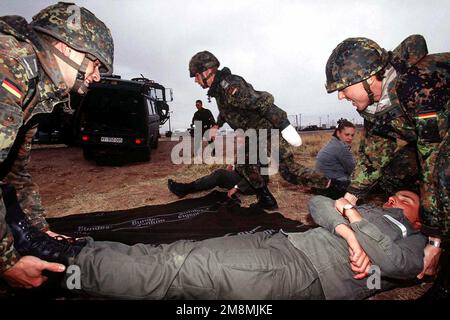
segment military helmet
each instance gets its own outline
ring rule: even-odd
[[[108,74],[112,74],[113,68],[113,55],[114,47],[111,33],[104,23],[88,10],[83,7],[79,7],[73,3],[60,2],[45,8],[35,15],[30,24],[35,30],[49,35],[66,44],[76,50],[92,56],[99,60],[103,64],[100,68],[100,72]]]
[[[366,38],[358,37],[360,38],[349,38],[340,43],[333,51],[328,60],[326,66],[326,76],[327,80],[326,87],[328,93],[343,89],[349,86],[365,80],[376,74],[385,67],[388,61],[388,53],[375,42]]]
[[[208,51],[201,51],[194,55],[191,59],[189,63],[189,67],[190,77],[195,77],[195,74],[204,72],[206,70],[210,68],[217,68],[221,65],[219,61],[213,54]]]

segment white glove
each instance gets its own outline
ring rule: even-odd
[[[281,132],[282,136],[287,142],[293,146],[297,147],[301,146],[302,142],[300,135],[298,133],[295,128],[291,125],[289,125],[289,126],[282,130]]]

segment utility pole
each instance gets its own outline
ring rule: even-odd
[[[296,126],[298,129],[298,115],[295,115],[296,119]]]
[[[301,129],[301,118],[302,114],[300,112],[299,117],[299,121],[300,119],[299,124],[299,129]]]

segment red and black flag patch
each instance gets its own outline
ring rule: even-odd
[[[23,95],[21,91],[18,88],[13,82],[6,78],[2,80],[0,86],[5,90],[14,96],[19,99],[22,99]]]

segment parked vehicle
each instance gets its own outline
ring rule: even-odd
[[[117,77],[103,78],[100,82],[91,84],[90,89],[78,108],[75,114],[76,141],[83,149],[84,157],[89,160],[94,159],[101,163],[104,159],[112,159],[149,161],[151,157],[151,149],[158,147],[159,131],[159,126],[166,122],[169,116],[169,107],[167,103],[173,100],[171,90],[151,80],[144,78],[136,78],[129,80],[124,80]]]

